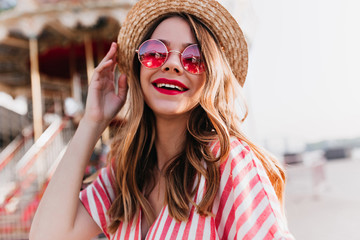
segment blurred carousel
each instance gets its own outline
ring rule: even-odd
[[[0,92],[5,92],[13,97],[20,96],[25,96],[28,101],[30,123],[33,122],[35,140],[41,135],[44,129],[44,114],[49,113],[64,115],[64,100],[70,98],[79,105],[83,104],[86,94],[87,85],[94,68],[106,53],[112,41],[116,41],[120,26],[128,11],[136,1],[132,0],[104,0],[100,1],[92,0],[0,0]],[[2,120],[0,125],[5,125],[6,121]]]
[[[0,240],[5,239],[9,240],[28,239],[28,233],[33,216],[46,187],[73,134],[75,120],[76,116],[80,115],[86,98],[88,83],[94,68],[100,61],[106,53],[111,43],[116,40],[121,24],[127,13],[135,1],[125,0],[0,0],[0,183]],[[28,111],[20,113],[8,106],[11,102],[16,102],[21,97]],[[103,136],[103,140],[109,139],[109,130]]]

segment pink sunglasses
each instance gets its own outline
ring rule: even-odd
[[[188,72],[192,74],[200,74],[205,71],[205,67],[203,62],[201,56],[199,48],[197,44],[193,44],[188,46],[181,52],[174,50],[168,51],[166,45],[162,41],[155,39],[151,39],[144,41],[136,51],[138,54],[138,58],[141,64],[147,68],[152,69],[161,67],[166,61],[168,57],[171,52],[179,53],[181,62],[184,69]]]

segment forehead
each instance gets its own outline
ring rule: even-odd
[[[190,43],[196,43],[196,40],[194,35],[187,21],[180,17],[174,16],[176,17],[171,17],[166,19],[159,24],[156,28],[151,37],[151,38],[156,39],[160,39],[165,40],[171,44],[172,45],[182,45]]]

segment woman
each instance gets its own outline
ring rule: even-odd
[[[119,34],[118,47],[114,44],[96,69],[89,87],[85,114],[42,200],[33,222],[30,239],[89,239],[102,231],[110,239],[290,239],[282,209],[284,182],[284,172],[276,160],[248,140],[240,131],[240,125],[246,116],[244,108],[237,112],[239,103],[243,103],[241,88],[245,80],[247,65],[247,47],[241,30],[229,13],[214,0],[141,0],[131,9]],[[77,198],[83,172],[95,144],[102,132],[128,99],[130,105],[126,122],[113,139],[107,168],[102,169],[97,179],[86,189],[80,193],[80,202]],[[118,90],[114,90],[113,73],[117,58],[121,73],[118,83]]]

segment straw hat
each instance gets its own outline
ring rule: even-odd
[[[248,56],[247,45],[243,34],[237,22],[225,8],[215,0],[140,0],[130,10],[120,30],[118,38],[119,54],[119,66],[120,72],[124,73],[129,76],[131,73],[135,52],[145,34],[153,21],[165,14],[175,12],[184,12],[193,15],[203,22],[213,33],[221,45],[234,74],[238,81],[243,86],[247,74]]]

